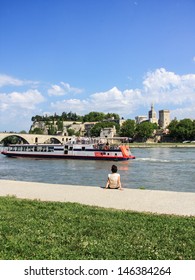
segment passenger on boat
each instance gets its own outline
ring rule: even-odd
[[[112,189],[117,189],[122,190],[122,188],[120,179],[120,175],[121,174],[117,173],[117,167],[116,165],[112,165],[111,169],[112,173],[113,174],[108,174],[108,178],[107,183],[105,187],[107,190],[107,188]]]
[[[108,140],[104,147],[105,150],[109,150],[110,148]]]

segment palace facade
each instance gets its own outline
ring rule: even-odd
[[[138,124],[144,121],[149,121],[149,122],[158,124],[161,127],[159,128],[165,129],[170,123],[170,111],[168,110],[160,110],[159,113],[159,117],[157,120],[157,115],[155,110],[154,109],[154,104],[151,105],[151,109],[148,113],[148,117],[146,116],[136,116],[135,119],[136,123]]]

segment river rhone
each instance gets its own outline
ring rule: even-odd
[[[123,162],[116,162],[85,160],[43,160],[8,158],[0,154],[0,179],[51,183],[76,185],[97,186],[104,187],[112,164],[116,164],[121,175],[121,179],[123,187],[137,189],[141,188],[155,190],[179,191],[186,192],[195,192],[195,148],[131,148],[132,154],[136,156],[136,159]]]

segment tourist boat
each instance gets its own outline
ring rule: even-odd
[[[11,145],[2,151],[1,153],[9,157],[35,158],[40,159],[74,159],[109,160],[122,161],[136,158],[131,153],[129,147],[124,145],[119,145],[119,146],[100,143],[91,143],[88,141],[76,141],[72,140],[64,144],[21,144]]]

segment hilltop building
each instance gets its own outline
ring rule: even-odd
[[[54,120],[37,120],[35,119],[32,124],[30,129],[30,133],[34,133],[32,132],[48,135],[46,134],[51,134],[68,136],[73,134],[80,136],[86,136],[90,137],[90,132],[92,128],[99,121],[91,122],[71,121],[61,121],[53,119]],[[157,115],[154,109],[154,105],[152,103],[151,108],[152,109],[148,112],[148,116],[136,116],[135,119],[137,125],[143,122],[150,122],[155,124],[159,124],[160,129],[163,134],[167,127],[170,123],[170,110],[159,110],[159,120],[157,119]],[[110,138],[116,136],[116,127],[107,127],[102,129],[100,135],[102,137],[108,137]],[[124,122],[125,122],[124,118],[120,119],[116,119],[113,117],[109,118],[102,121],[108,122],[112,122],[116,125],[121,127]]]
[[[100,133],[100,137],[104,137],[102,138],[106,137],[111,138],[115,136],[116,134],[116,130],[115,126],[107,128],[102,128]]]
[[[149,122],[153,123],[157,123],[158,125],[158,121],[156,117],[156,113],[154,109],[154,105],[152,103],[151,108],[151,109],[148,113],[148,118]]]
[[[151,109],[148,113],[148,119],[147,116],[136,116],[135,118],[136,124],[140,124],[141,122],[148,121],[152,123],[154,123],[159,124],[160,128],[165,129],[170,123],[170,111],[168,110],[160,110],[159,113],[159,120],[157,119],[157,115],[154,109],[154,105],[152,103],[151,108]]]
[[[159,126],[164,129],[170,124],[170,111],[168,110],[160,110],[159,113]]]

